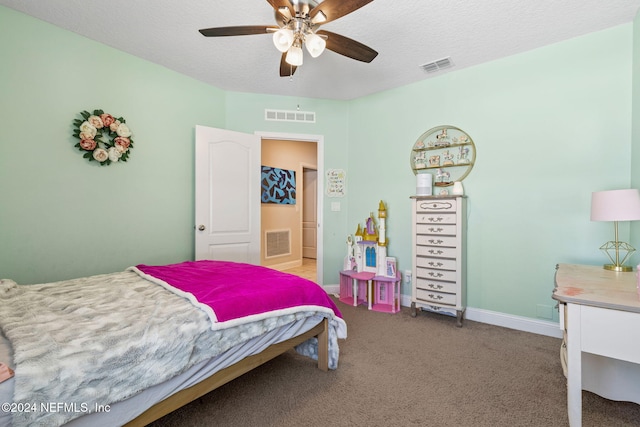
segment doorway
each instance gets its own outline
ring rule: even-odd
[[[303,195],[302,230],[302,250],[303,264],[305,259],[311,259],[315,260],[317,257],[317,192],[317,169],[303,166],[303,175],[302,179]]]
[[[315,230],[315,253],[307,246],[307,250],[304,251],[302,268],[308,273],[310,266],[314,260],[311,256],[315,255],[315,276],[312,280],[322,285],[323,281],[323,217],[323,193],[322,188],[323,182],[321,178],[324,174],[324,141],[323,136],[317,135],[295,134],[264,132],[256,132],[255,134],[263,140],[281,140],[304,144],[315,143],[315,155],[316,160],[315,165],[309,162],[303,162],[299,163],[302,167],[301,186],[305,186],[305,181],[311,180],[311,175],[307,175],[307,180],[305,180],[305,173],[315,171],[315,182],[312,186],[312,191],[303,189],[302,199],[308,191],[315,193],[314,199],[311,203],[315,204],[315,222],[313,219],[306,221],[310,216],[302,211],[300,216],[304,218],[305,226],[303,227],[301,222],[300,227],[305,229],[307,234],[312,234],[311,229]],[[303,232],[301,231],[301,242],[304,242]],[[260,230],[263,237],[266,230]],[[302,200],[303,210],[306,203]]]

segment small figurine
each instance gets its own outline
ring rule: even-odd
[[[437,140],[435,144],[436,147],[446,147],[450,145],[450,141],[448,139],[447,130],[446,128],[441,131],[441,133],[436,135],[436,140]]]
[[[429,167],[436,167],[440,166],[440,156],[438,155],[434,155],[429,157]]]
[[[416,153],[414,157],[414,163],[415,169],[422,169],[426,168],[425,158],[427,154],[423,151],[420,152]]]
[[[440,168],[437,169],[436,178],[436,185],[444,185],[449,183],[450,179],[450,173]]]
[[[469,162],[468,157],[467,159],[469,152],[469,148],[464,146],[460,146],[459,148],[459,152],[457,156],[458,160],[458,164],[468,164]]]
[[[449,150],[446,150],[446,151],[442,153],[444,160],[445,161],[441,164],[444,166],[452,166],[454,165],[454,161],[453,160],[454,156],[451,154],[450,154]]]

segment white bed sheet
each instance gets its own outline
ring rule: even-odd
[[[111,405],[108,411],[92,413],[72,420],[66,426],[73,427],[122,425],[138,416],[150,407],[181,390],[192,386],[219,371],[239,361],[248,356],[259,353],[271,345],[305,333],[323,320],[322,316],[317,315],[302,319],[296,322],[286,325],[239,345],[216,357],[195,365],[183,373],[167,381],[147,389],[140,393],[128,399]],[[0,331],[0,360],[14,368],[11,345]],[[0,405],[13,402],[13,378],[0,384]],[[11,413],[0,409],[0,426],[11,426]]]

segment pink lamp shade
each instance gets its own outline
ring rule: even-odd
[[[636,189],[622,189],[618,190],[602,191],[592,193],[591,208],[591,221],[627,221],[640,220],[640,190]]]

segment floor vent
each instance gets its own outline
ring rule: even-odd
[[[424,64],[419,66],[424,72],[431,73],[435,72],[452,67],[453,63],[451,61],[450,56],[442,59]]]
[[[290,230],[279,230],[267,231],[265,234],[265,258],[269,258],[290,255],[291,253]]]
[[[316,123],[316,113],[314,112],[291,110],[292,111],[285,110],[281,110],[265,109],[265,120],[270,121],[282,121],[293,122]]]

